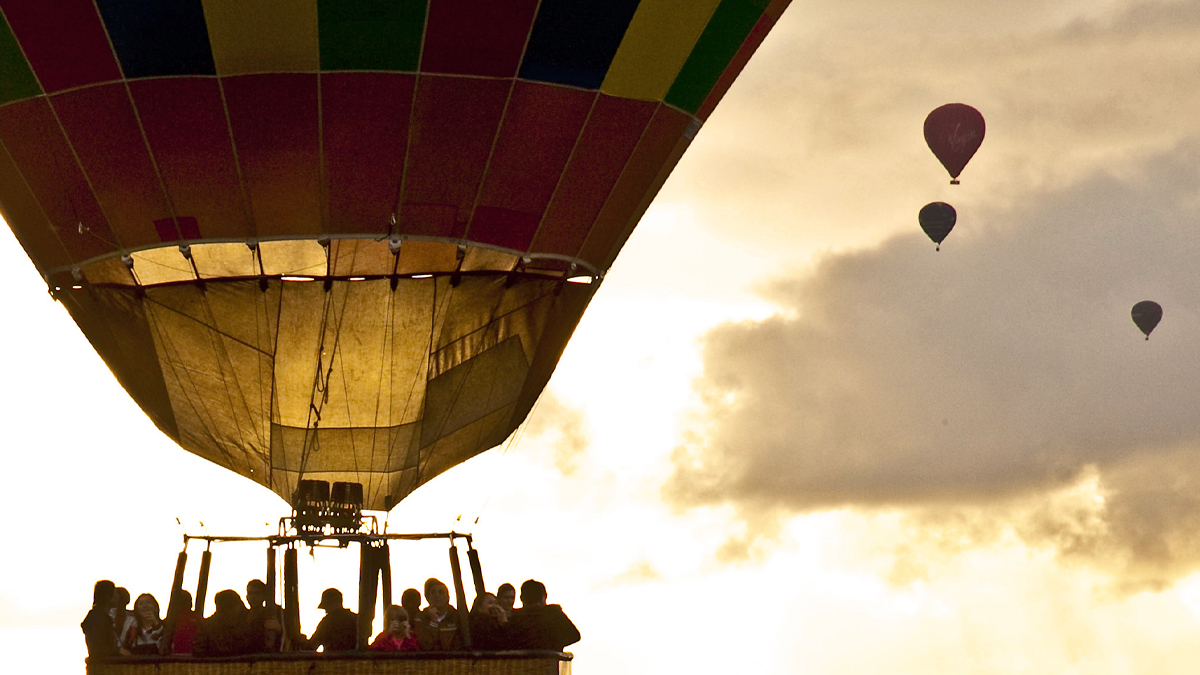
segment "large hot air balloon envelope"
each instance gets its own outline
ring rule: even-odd
[[[950,205],[943,202],[934,202],[922,207],[918,215],[919,224],[927,235],[937,246],[937,250],[940,250],[940,244],[948,235],[956,223],[956,210]]]
[[[528,414],[607,269],[682,153],[789,0],[263,0],[242,3],[225,0],[0,0],[0,210],[34,264],[121,383],[155,423],[182,447],[289,497],[300,478],[363,483],[366,508],[385,509],[444,470],[503,441]]]
[[[953,103],[938,107],[929,114],[924,123],[924,136],[929,148],[946,169],[952,178],[951,184],[959,184],[957,178],[980,146],[985,134],[985,122],[981,114],[971,106],[959,103]]]
[[[1147,300],[1136,303],[1133,307],[1131,313],[1132,319],[1135,324],[1144,334],[1147,341],[1151,333],[1161,320],[1163,312],[1162,308],[1157,302]]]

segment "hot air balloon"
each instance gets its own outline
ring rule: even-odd
[[[1132,308],[1131,315],[1134,323],[1144,334],[1147,341],[1151,333],[1161,320],[1163,312],[1161,307],[1157,302],[1147,300],[1136,303]]]
[[[985,123],[981,114],[971,106],[959,103],[953,103],[938,107],[927,116],[924,123],[924,136],[929,148],[950,174],[952,184],[959,184],[957,178],[961,172],[980,146],[985,134]]]
[[[274,548],[284,547],[285,630],[298,630],[296,554],[298,545],[326,536],[361,544],[360,613],[369,629],[379,573],[390,564],[379,552],[395,536],[363,528],[361,509],[388,509],[431,478],[501,442],[521,423],[550,377],[571,334],[621,247],[695,134],[787,5],[789,0],[265,0],[241,3],[224,0],[0,0],[0,211],[42,276],[131,397],[181,447],[278,492],[293,508],[289,533],[269,536],[267,587],[274,590]],[[494,672],[474,656],[457,660],[366,663],[362,672]],[[541,653],[502,672],[559,672],[562,657]],[[453,532],[448,537],[458,606],[466,608]],[[202,607],[211,551],[205,550],[195,600]],[[229,666],[178,662],[181,672],[224,672]],[[247,673],[286,667],[281,661],[238,663]],[[101,661],[87,665],[93,675],[127,670]],[[187,536],[172,589],[182,588]],[[477,559],[470,559],[477,592],[483,590]]]
[[[933,202],[921,208],[918,217],[920,225],[929,238],[937,245],[936,250],[940,250],[940,244],[948,235],[956,223],[956,210],[950,205],[943,202]]]
[[[362,483],[365,509],[388,509],[429,479],[503,441],[522,422],[551,375],[581,315],[634,226],[713,108],[787,5],[789,0],[705,0],[689,3],[643,0],[470,0],[227,2],[214,0],[0,0],[0,210],[46,282],[123,386],[160,429],[185,449],[259,483],[291,501],[301,479]]]

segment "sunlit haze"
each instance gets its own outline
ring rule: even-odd
[[[957,1],[918,0],[822,2],[795,0],[685,154],[611,269],[526,424],[502,445],[436,478],[381,518],[391,532],[473,532],[488,587],[537,577],[577,624],[584,638],[572,647],[574,675],[669,672],[850,674],[1185,673],[1200,660],[1200,320],[1200,86],[1200,0]],[[274,493],[177,448],[121,389],[5,227],[0,234],[0,278],[6,291],[5,475],[10,519],[0,589],[0,643],[14,672],[80,673],[86,652],[79,628],[97,578],[166,599],[183,534],[272,534],[288,506]],[[956,187],[925,146],[921,124],[930,110],[950,101],[971,104],[987,119],[987,137]],[[316,626],[321,589],[337,585],[353,610],[358,551],[323,549],[301,555],[300,588],[304,630]],[[449,573],[444,542],[393,547],[393,581],[400,590]],[[264,575],[264,546],[215,545],[210,594]],[[917,225],[917,211],[933,200],[954,204],[959,221],[938,252]],[[1147,342],[1129,318],[1132,304],[1149,298],[1164,306],[1162,322]],[[194,589],[201,546],[193,542],[186,586]]]

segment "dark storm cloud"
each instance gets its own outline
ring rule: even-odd
[[[1013,504],[1073,485],[1093,466],[1106,493],[1101,525],[1071,538],[1081,521],[1068,513],[1028,513],[1017,524],[1026,540],[1052,544],[1065,555],[1121,560],[1122,569],[1145,567],[1150,578],[1200,558],[1182,536],[1200,522],[1200,504],[1190,496],[1200,464],[1200,276],[1200,149],[1192,145],[1157,158],[1132,178],[1097,175],[1066,190],[1029,195],[1013,208],[964,212],[940,253],[917,231],[890,239],[874,249],[827,256],[811,273],[774,282],[765,292],[784,311],[764,321],[721,325],[706,337],[704,377],[697,384],[705,406],[691,440],[678,450],[666,495],[681,505],[734,503],[746,514],[838,508],[943,508],[992,502]],[[1130,321],[1130,306],[1143,299],[1158,300],[1166,316],[1148,343]]]

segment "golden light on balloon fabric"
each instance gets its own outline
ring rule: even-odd
[[[526,418],[583,312],[634,227],[709,113],[788,3],[784,0],[729,0],[696,6],[667,0],[596,2],[585,13],[568,0],[398,2],[382,6],[320,1],[245,5],[209,0],[166,7],[148,0],[57,5],[15,0],[3,3],[0,62],[14,75],[0,91],[0,201],[9,224],[46,281],[122,384],[160,429],[186,449],[289,497],[302,477],[364,484],[367,508],[387,509],[443,471],[502,442]]]

